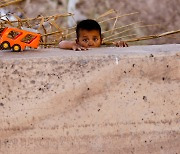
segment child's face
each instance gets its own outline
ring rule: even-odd
[[[89,30],[83,30],[83,29],[79,31],[79,38],[77,38],[77,43],[83,47],[88,48],[100,47],[102,40],[98,30],[93,30],[87,31]]]

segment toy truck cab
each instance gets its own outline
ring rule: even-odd
[[[13,49],[11,50],[18,52],[16,51],[20,51],[24,50],[27,47],[37,48],[39,44],[41,37],[41,35],[37,33],[28,31],[26,30],[22,30],[22,29],[6,27],[2,32],[0,38],[0,44],[2,49]]]

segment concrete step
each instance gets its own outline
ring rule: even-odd
[[[140,46],[134,46],[126,48],[106,47],[79,52],[57,49],[45,49],[31,50],[18,53],[7,51],[0,51],[0,149],[0,153],[17,154],[21,153],[26,154],[39,153],[37,154],[82,153],[119,153],[124,154],[139,153],[137,154],[152,153],[175,154],[180,152],[180,49],[180,44],[170,44],[168,45]]]

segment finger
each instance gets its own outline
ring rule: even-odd
[[[120,45],[119,41],[118,43],[117,41],[115,45],[117,46],[115,47],[117,47],[121,46]]]
[[[86,50],[86,48],[85,47],[81,47],[82,50]]]
[[[78,49],[75,47],[71,48],[75,51]]]
[[[111,43],[117,47],[119,46],[118,42],[114,41],[116,42],[113,42]]]
[[[119,47],[124,47],[124,42],[119,42]]]
[[[126,42],[122,42],[122,47],[128,47],[128,44]]]
[[[128,45],[125,41],[124,43],[124,47],[128,47]]]

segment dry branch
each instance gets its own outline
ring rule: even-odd
[[[69,13],[65,13],[63,14],[59,14],[43,17],[45,16],[39,16],[35,18],[28,18],[22,19],[17,16],[18,15],[12,14],[16,19],[16,21],[10,21],[5,15],[0,18],[1,22],[0,23],[1,28],[5,27],[8,25],[21,28],[22,26],[26,25],[31,28],[34,27],[40,31],[42,31],[42,39],[44,42],[39,43],[45,47],[47,47],[54,46],[58,44],[59,39],[72,39],[75,33],[75,27],[69,28],[62,28],[56,23],[56,19],[63,17],[73,16],[73,14]],[[136,36],[138,35],[136,34],[127,34],[131,31],[135,29],[148,27],[153,26],[157,26],[157,24],[155,25],[139,25],[141,26],[136,25],[143,22],[140,21],[128,24],[123,26],[117,27],[116,26],[118,19],[124,17],[138,14],[140,12],[135,12],[127,14],[119,15],[118,14],[116,10],[112,9],[111,9],[101,15],[97,18],[94,20],[98,20],[100,19],[102,20],[98,23],[102,24],[106,22],[114,20],[114,24],[113,24],[111,29],[106,31],[102,32],[102,34],[106,34],[107,37],[104,38],[103,43],[104,44],[108,45],[109,44],[113,44],[113,41],[124,38],[131,38],[133,39],[128,39],[124,41],[129,42],[135,42],[145,40],[155,39],[158,38],[172,35],[180,32],[180,30],[168,32],[157,35],[151,35],[140,37],[134,38],[131,37]],[[14,4],[22,1],[24,0],[16,0],[9,2],[9,1],[4,3],[0,5],[0,7],[2,7]],[[114,12],[115,16],[104,20],[101,18],[103,18],[109,15],[113,14]],[[51,30],[47,27],[48,23],[51,27]],[[119,36],[119,34],[124,34],[123,36]],[[54,27],[56,31],[53,32]],[[114,35],[113,32],[117,32]],[[2,18],[6,17],[6,19]],[[10,14],[9,12],[7,15]],[[23,12],[23,10],[20,11]],[[50,36],[52,37],[47,37]]]
[[[102,34],[103,34],[113,31],[118,30],[123,28],[127,28],[127,27],[135,25],[139,23],[142,23],[142,21],[138,21],[140,22],[136,22],[122,26],[112,29],[102,32]]]
[[[122,18],[122,17],[134,15],[139,13],[140,12],[135,12],[133,13],[125,14],[118,16],[110,18],[106,20],[101,21],[98,23],[103,23],[117,18]]]
[[[134,42],[146,40],[154,39],[164,37],[175,34],[180,33],[180,30],[176,30],[176,31],[165,32],[165,33],[154,35],[150,35],[137,38],[130,39],[126,40],[123,41],[127,42]],[[110,42],[106,41],[108,42],[103,42],[104,45],[111,45],[115,42]]]
[[[180,33],[180,30],[175,30],[177,31],[172,31],[163,33],[158,35],[151,35],[138,38],[131,39],[127,40],[124,41],[128,42],[134,42],[138,41],[147,40],[159,38],[167,36],[174,34]]]
[[[132,28],[127,29],[118,33],[111,35],[103,39],[107,41],[107,39],[111,38],[120,34],[131,31],[132,30],[139,28],[145,28],[155,26],[159,26],[159,24],[156,24],[152,25],[145,25],[139,26]]]
[[[5,3],[0,5],[0,8],[4,7],[15,4],[24,0],[13,0],[15,1],[7,2]]]
[[[24,22],[36,20],[42,20],[43,17],[45,22],[46,21],[47,21],[53,18],[66,17],[73,15],[71,13],[67,13],[65,14],[59,14],[51,16],[44,17],[42,16],[34,18],[21,19],[21,22]],[[11,23],[15,23],[19,21],[11,21]],[[6,21],[7,20],[3,21],[6,22]]]
[[[99,20],[99,19],[109,15],[116,12],[114,11],[116,10],[112,9],[104,13],[95,19],[95,20]]]

